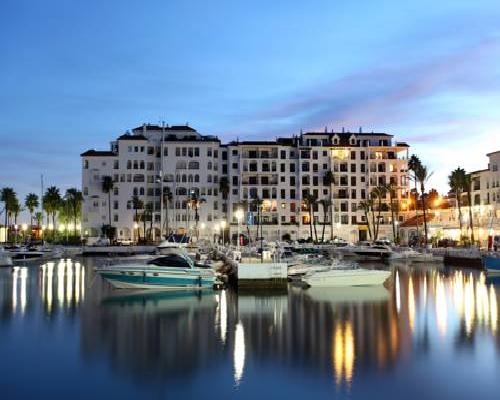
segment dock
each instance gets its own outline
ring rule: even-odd
[[[82,256],[125,256],[140,255],[155,254],[157,249],[156,250],[156,246],[86,246],[82,248]]]

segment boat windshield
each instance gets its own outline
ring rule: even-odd
[[[153,260],[148,261],[148,265],[164,266],[168,267],[179,268],[190,269],[194,267],[194,263],[189,257],[178,254],[170,255],[153,259]]]

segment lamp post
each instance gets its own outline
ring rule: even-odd
[[[226,244],[225,243],[224,238],[224,231],[226,226],[226,222],[227,221],[223,220],[220,222],[220,226],[222,231],[222,245]]]
[[[217,224],[215,224],[214,227],[214,242],[217,243],[219,234],[219,225]],[[217,240],[215,237],[215,236],[217,236]]]
[[[138,239],[138,230],[139,226],[137,222],[134,222],[133,228],[134,226],[134,232],[135,232],[134,234],[136,243],[137,245]]]
[[[23,241],[26,241],[26,232],[28,227],[26,223],[22,224],[23,237]]]
[[[237,248],[239,252],[240,244],[240,224],[243,218],[243,211],[242,209],[238,209],[235,213],[235,216],[237,220]]]

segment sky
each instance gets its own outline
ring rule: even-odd
[[[318,129],[381,131],[393,134],[398,141],[408,141],[411,149],[434,172],[429,185],[446,193],[448,173],[459,165],[470,171],[487,168],[486,153],[500,149],[500,2],[496,0],[422,0],[236,1],[147,0],[137,1],[52,0],[48,1],[2,0],[0,4],[0,187],[13,186],[22,199],[28,191],[40,192],[40,174],[44,175],[45,186],[56,185],[64,192],[68,187],[81,186],[81,164],[79,154],[89,148],[108,149],[110,141],[127,130],[146,123],[189,124],[202,133],[218,135],[223,141],[234,139],[262,139]]]

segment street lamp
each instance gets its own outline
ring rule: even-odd
[[[219,229],[220,229],[218,224],[216,222],[214,225],[214,242],[215,240],[215,235],[219,236],[217,235],[219,235]],[[218,237],[217,238],[218,241]]]
[[[222,244],[223,246],[225,242],[224,241],[224,231],[226,226],[226,222],[227,221],[223,220],[220,222],[220,226],[222,231]]]
[[[235,216],[237,220],[237,247],[239,251],[240,243],[240,224],[243,218],[244,214],[242,209],[238,209],[235,213]]]
[[[139,226],[137,222],[134,222],[134,226],[133,224],[135,234],[136,242],[137,244],[138,240],[138,230]]]

